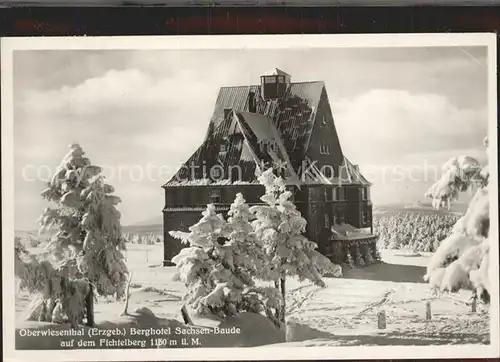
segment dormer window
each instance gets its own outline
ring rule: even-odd
[[[229,150],[229,146],[230,142],[228,138],[229,137],[223,137],[223,139],[221,140],[219,152],[222,153],[224,153],[228,151]]]
[[[269,139],[268,140],[264,140],[260,142],[260,150],[263,152],[278,152],[278,146],[275,140]]]
[[[324,176],[328,179],[332,179],[334,176],[334,170],[333,166],[329,165],[325,165],[322,169],[322,172]]]
[[[214,166],[211,171],[211,175],[214,180],[217,180],[221,178],[222,176],[223,171],[221,166]]]

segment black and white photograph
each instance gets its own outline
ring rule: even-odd
[[[302,358],[381,358],[496,357],[499,352],[499,314],[496,43],[495,34],[315,35],[59,38],[2,38],[2,199],[4,354],[8,360],[110,360]]]

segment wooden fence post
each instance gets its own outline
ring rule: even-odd
[[[89,283],[89,292],[86,297],[86,312],[87,326],[92,327],[94,327],[95,323],[94,316],[94,299],[93,288],[92,284]]]
[[[378,321],[377,319],[378,324],[377,322],[378,329],[386,329],[386,315],[385,310],[382,310],[378,312],[377,317]]]
[[[471,311],[474,313],[478,312],[477,311],[477,297],[475,296],[474,295],[471,306]]]
[[[123,310],[121,314],[120,314],[121,316],[128,315],[128,310],[130,295],[130,288],[132,277],[132,272],[130,272],[128,278],[126,286],[125,297],[126,298],[125,301]]]
[[[430,301],[427,301],[426,304],[426,320],[431,320],[432,318],[431,304]]]
[[[181,313],[185,324],[189,325],[193,325],[193,323],[188,313],[187,309],[185,305],[183,305],[181,309]]]

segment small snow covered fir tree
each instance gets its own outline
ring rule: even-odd
[[[276,299],[273,289],[255,287],[253,277],[257,266],[258,254],[254,246],[249,245],[249,238],[248,219],[251,215],[248,211],[248,206],[242,196],[238,195],[230,210],[230,223],[226,222],[222,215],[217,214],[213,204],[208,205],[199,222],[189,228],[189,233],[174,231],[169,233],[190,246],[183,249],[172,260],[176,265],[178,271],[175,277],[185,283],[188,289],[185,298],[188,304],[200,315],[212,314],[222,317],[230,316],[242,311],[259,312],[266,309],[276,308],[273,304]]]
[[[307,223],[295,206],[290,200],[291,192],[287,191],[282,179],[274,175],[272,169],[268,169],[259,176],[259,181],[265,188],[265,193],[261,198],[263,205],[252,206],[250,209],[256,218],[252,223],[256,238],[261,241],[267,258],[267,266],[263,269],[264,279],[273,281],[282,294],[282,305],[277,316],[284,327],[285,323],[285,312],[286,276],[296,276],[301,280],[308,280],[320,286],[326,286],[321,276],[324,272],[339,276],[340,272],[340,267],[333,264],[325,257],[315,250],[318,246],[303,235]]]
[[[456,291],[462,288],[470,288],[474,290],[474,298],[479,295],[484,302],[489,302],[490,294],[491,271],[489,264],[489,251],[491,242],[498,242],[491,239],[489,232],[490,225],[489,204],[489,193],[490,189],[488,166],[481,167],[478,161],[470,157],[452,158],[445,166],[443,176],[429,190],[427,195],[433,198],[433,204],[437,209],[445,202],[449,204],[459,193],[469,189],[476,189],[475,195],[470,202],[465,215],[458,220],[449,236],[442,241],[431,260],[427,268],[427,273],[425,277],[435,289],[443,291]],[[485,139],[485,146],[489,145]]]
[[[65,156],[46,189],[42,192],[42,196],[54,205],[44,211],[39,220],[41,231],[48,229],[55,229],[56,233],[52,238],[48,246],[58,271],[64,264],[68,278],[88,280],[90,291],[87,303],[92,304],[94,288],[99,295],[107,296],[114,295],[119,298],[123,295],[127,272],[123,254],[124,244],[121,234],[120,214],[116,207],[121,199],[111,194],[115,191],[112,186],[105,184],[100,167],[92,165],[79,144],[71,144],[69,153]],[[86,319],[92,318],[89,314]]]
[[[262,241],[258,239],[253,231],[253,227],[251,221],[255,218],[242,194],[238,193],[228,212],[228,222],[225,229],[225,233],[228,239],[227,246],[233,250],[234,265],[239,274],[245,275],[249,286],[243,293],[243,303],[241,304],[242,310],[248,311],[259,312],[264,311],[267,317],[279,326],[279,322],[275,316],[281,301],[279,292],[274,288],[263,286],[255,286],[255,280],[265,280],[267,276],[267,272],[268,260],[264,250]]]
[[[254,217],[249,206],[241,193],[238,193],[228,212],[228,221],[225,230],[225,234],[233,246],[233,251],[235,258],[235,264],[241,269],[246,271],[251,276],[261,279],[263,275],[266,264],[266,257],[264,252],[262,243],[253,232],[251,221]]]
[[[174,231],[170,232],[171,236],[179,239],[190,246],[182,249],[179,254],[172,258],[172,262],[176,264],[178,271],[174,277],[185,283],[188,289],[185,298],[188,304],[200,315],[212,313],[219,315],[225,312],[232,311],[234,307],[231,299],[230,290],[231,275],[222,263],[225,256],[219,252],[221,245],[219,241],[223,236],[223,232],[226,222],[221,215],[216,213],[215,206],[210,204],[202,214],[200,221],[189,228],[189,233]],[[225,285],[229,287],[224,290]]]

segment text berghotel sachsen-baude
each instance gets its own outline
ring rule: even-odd
[[[39,338],[48,337],[71,337],[68,339],[61,339],[61,348],[72,348],[76,347],[85,348],[117,348],[124,347],[143,348],[178,347],[201,346],[203,341],[196,336],[211,335],[232,335],[241,333],[241,329],[236,327],[225,328],[213,327],[192,327],[188,326],[182,327],[161,327],[139,328],[132,327],[126,328],[113,328],[109,329],[93,328],[59,329],[46,329],[42,330],[24,329],[19,330],[19,337],[35,337]]]

